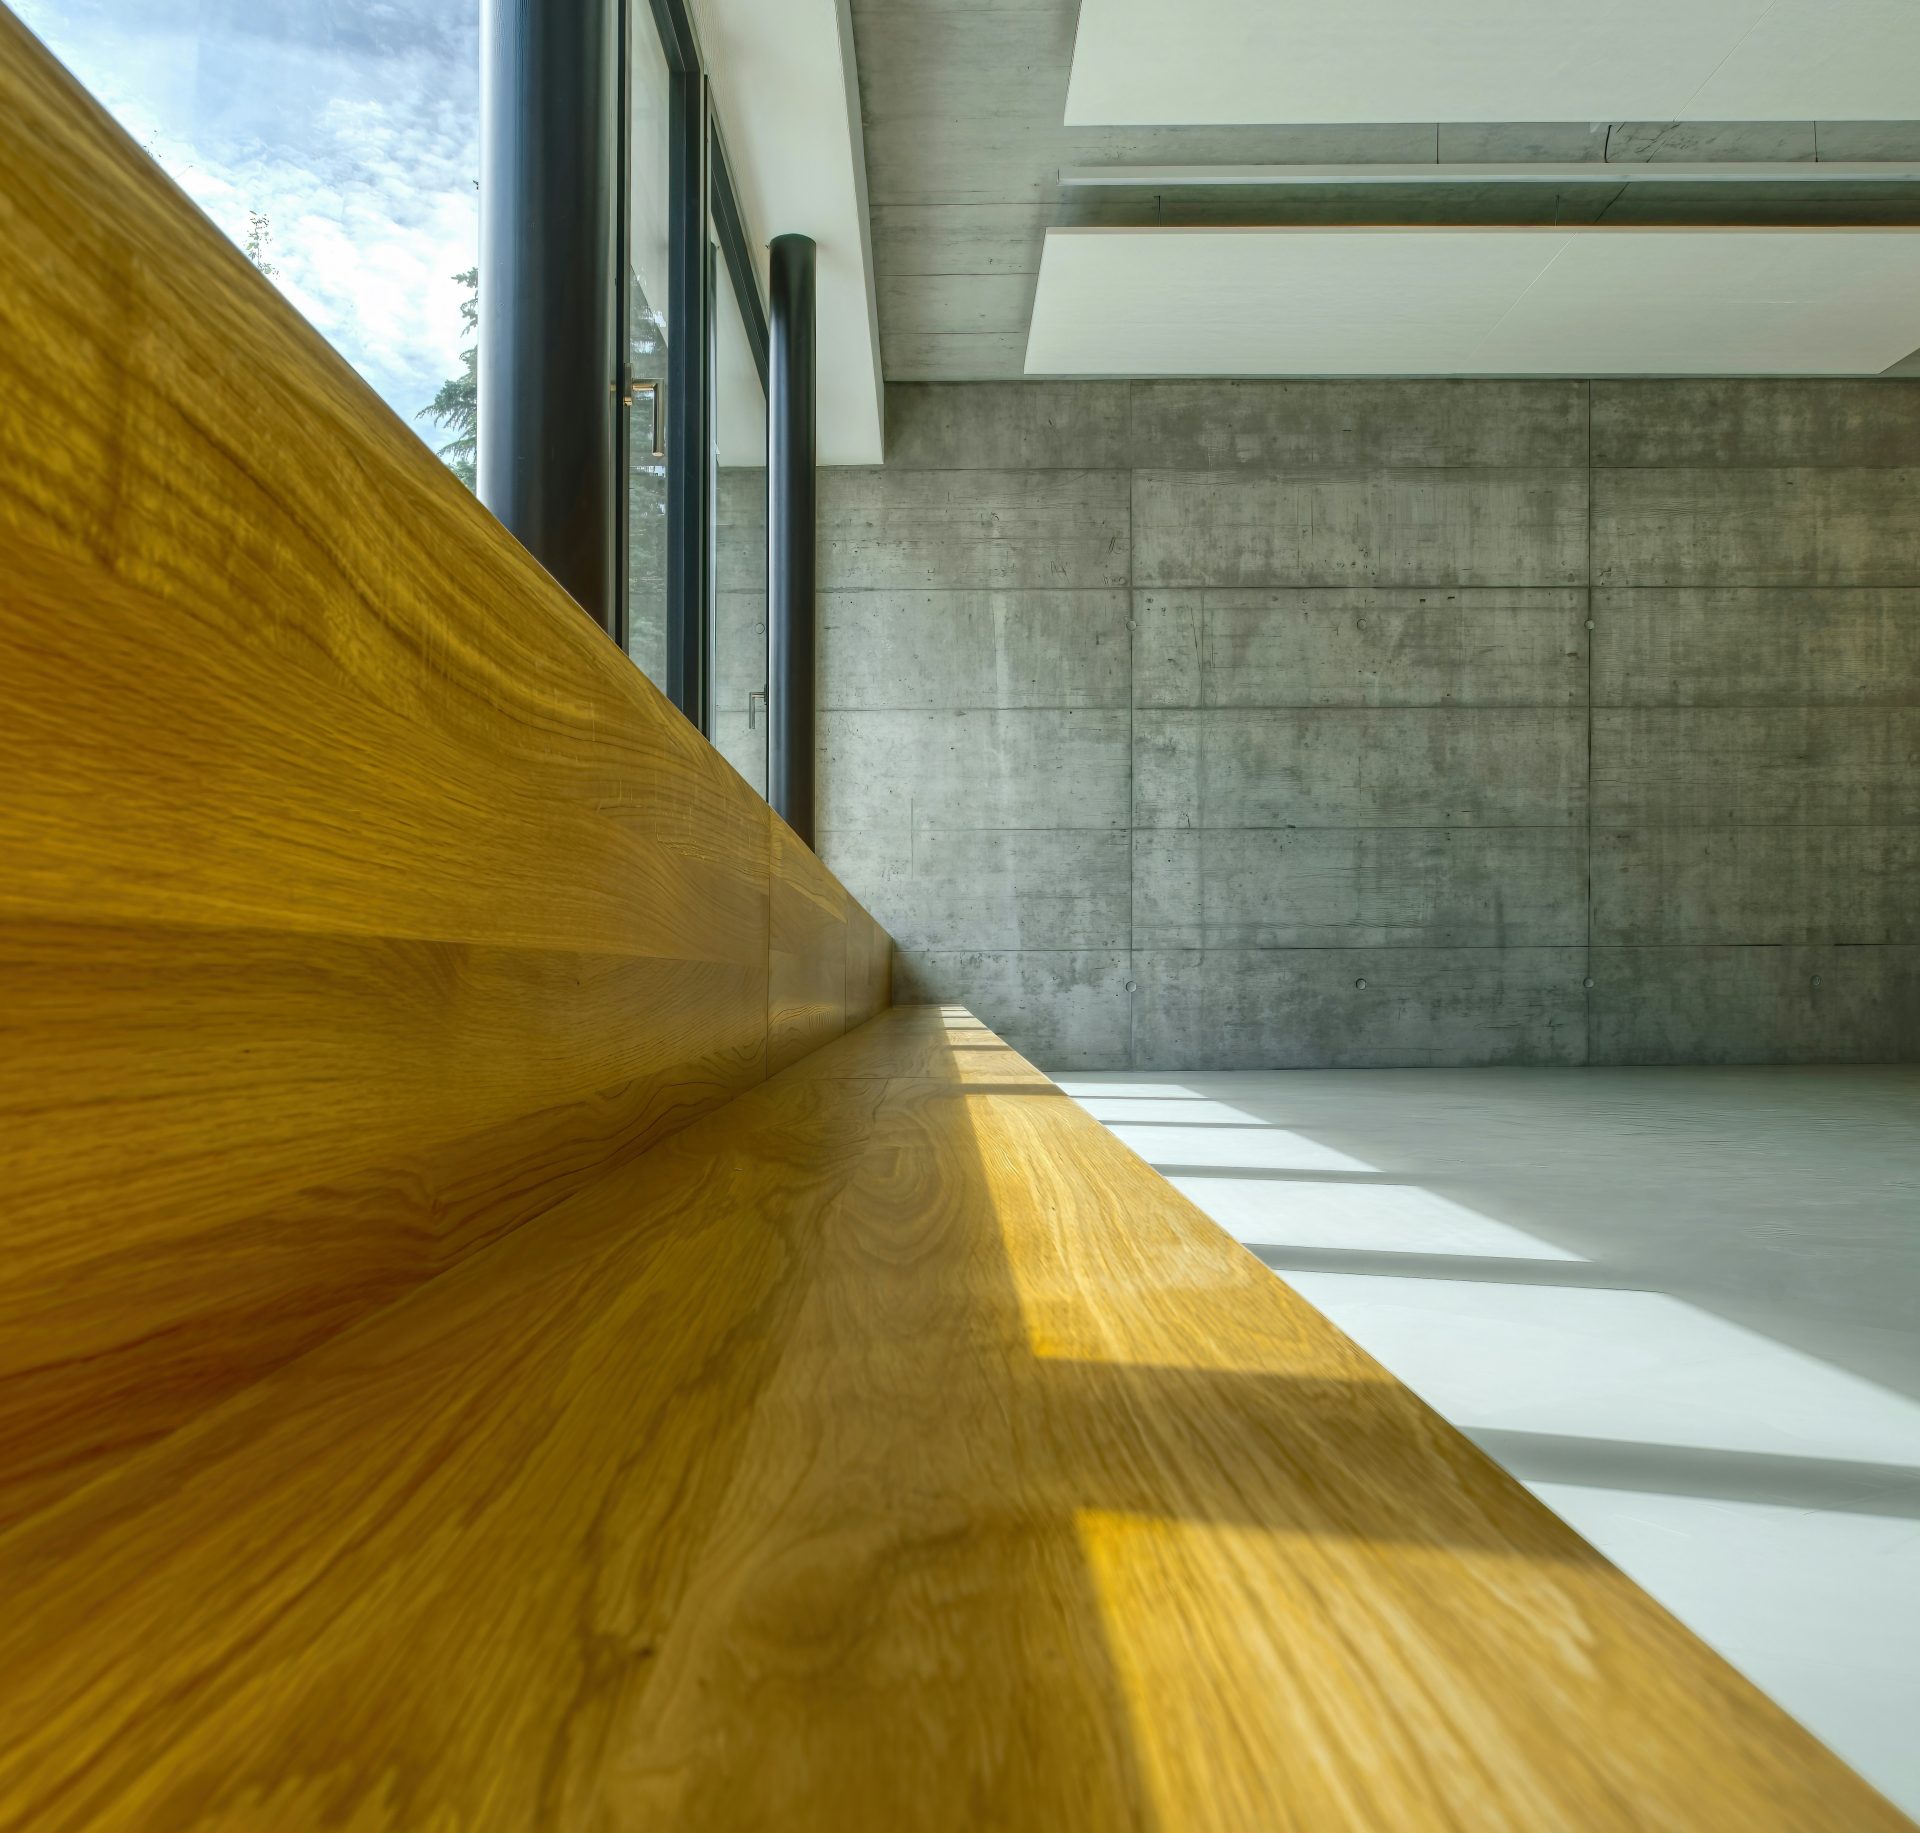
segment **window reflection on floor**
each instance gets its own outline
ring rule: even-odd
[[[1920,1077],[1912,1071],[1626,1071],[1590,1072],[1429,1071],[1063,1076],[1065,1090],[1766,1690],[1910,1812],[1920,1807],[1920,1662],[1920,1249]]]

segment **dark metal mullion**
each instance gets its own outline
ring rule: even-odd
[[[710,239],[705,247],[708,314],[706,326],[705,379],[709,433],[705,450],[708,498],[706,571],[707,605],[705,662],[708,693],[706,729],[711,737],[715,726],[713,700],[718,681],[719,483],[719,378],[718,374],[719,304],[716,252]]]
[[[769,338],[767,314],[717,121],[711,127],[709,142],[711,204],[713,221],[764,394],[768,386]]]
[[[577,0],[562,6],[535,0],[487,0],[482,19],[478,497],[610,635],[619,627],[615,504],[619,488],[616,313],[615,224],[623,209],[617,126],[619,47],[618,0]]]
[[[670,91],[669,280],[667,387],[667,521],[668,567],[667,694],[701,732],[710,732],[708,657],[708,521],[707,328],[709,320],[706,157],[707,117],[704,80],[697,69],[673,72]]]
[[[613,522],[616,536],[612,635],[623,654],[630,646],[630,467],[632,460],[632,423],[630,383],[632,291],[631,270],[631,158],[633,11],[630,4],[618,4],[618,55],[615,162],[615,346],[613,372],[624,405],[616,417]]]
[[[686,0],[649,0],[649,6],[670,70],[676,73],[698,73],[701,68],[701,60]]]
[[[768,464],[769,608],[770,645],[768,799],[797,835],[811,847],[815,837],[815,244],[806,236],[789,233],[772,241],[770,267],[770,360]]]

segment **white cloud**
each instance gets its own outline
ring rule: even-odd
[[[290,0],[236,6],[213,0],[15,0],[22,17],[236,243],[245,245],[251,211],[269,218],[276,283],[402,417],[434,439],[416,414],[460,364],[462,291],[453,277],[478,259],[477,0],[345,0],[327,9]]]

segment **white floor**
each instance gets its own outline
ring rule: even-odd
[[[1910,1814],[1920,1817],[1920,1068],[1061,1074],[1065,1089]]]

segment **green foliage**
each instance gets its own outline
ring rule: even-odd
[[[269,217],[264,213],[248,210],[249,226],[245,249],[248,258],[262,275],[271,279],[277,274],[277,267],[266,258],[273,236]]]
[[[468,290],[461,304],[462,332],[471,340],[461,352],[462,372],[444,381],[433,399],[417,417],[430,420],[442,430],[454,435],[436,451],[468,489],[476,488],[478,271],[477,266],[453,277]]]

